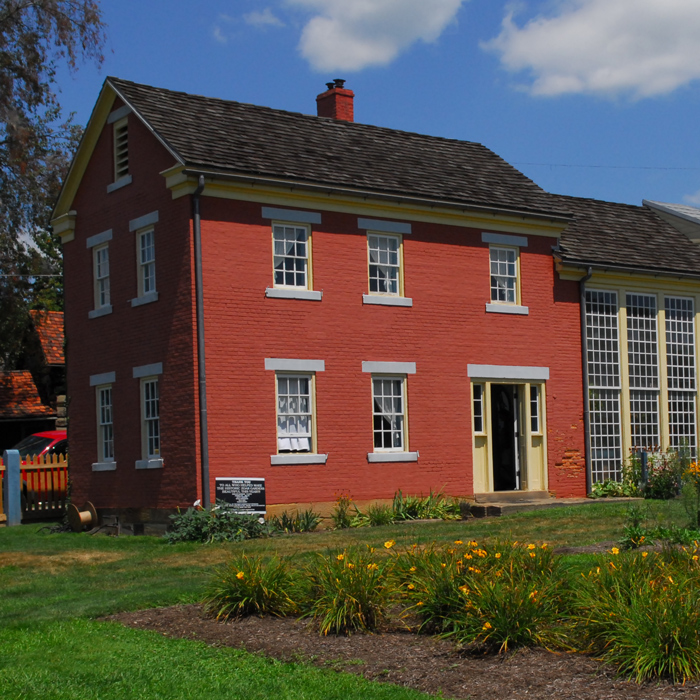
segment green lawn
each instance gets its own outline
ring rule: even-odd
[[[39,699],[62,698],[190,698],[220,696],[235,698],[380,698],[414,698],[427,697],[405,689],[363,681],[351,675],[333,673],[298,664],[282,664],[234,650],[210,648],[193,641],[167,639],[149,632],[128,629],[94,619],[114,612],[198,601],[213,568],[237,550],[266,555],[280,554],[307,557],[314,551],[335,550],[357,545],[379,546],[388,539],[396,539],[398,546],[432,541],[505,539],[574,546],[617,540],[622,534],[628,505],[606,501],[585,506],[528,512],[496,519],[401,525],[286,536],[226,545],[168,545],[160,538],[89,536],[85,534],[48,534],[36,525],[0,529],[0,680],[3,698]],[[680,503],[653,503],[649,517],[660,522],[682,524],[684,517]],[[573,568],[584,567],[589,557],[575,556],[568,561]]]

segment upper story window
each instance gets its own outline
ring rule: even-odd
[[[138,233],[138,265],[139,269],[138,280],[138,293],[139,297],[154,293],[156,290],[154,229],[149,229]]]
[[[296,225],[273,224],[274,286],[303,289],[311,289],[310,278],[310,258],[309,254],[310,242],[310,233],[308,227]]]
[[[491,246],[489,250],[490,260],[490,277],[491,301],[497,303],[518,304],[519,300],[518,257],[518,248]]]
[[[397,296],[402,295],[401,256],[401,236],[368,233],[369,287],[370,294],[383,294]]]
[[[128,121],[126,117],[114,123],[113,129],[114,139],[114,181],[117,182],[129,174],[128,125]]]
[[[93,248],[94,264],[94,297],[95,309],[102,309],[110,306],[110,283],[109,260],[109,249],[108,245],[104,245]]]

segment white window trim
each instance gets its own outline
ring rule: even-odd
[[[271,223],[272,251],[272,269],[273,283],[271,289],[277,291],[290,291],[295,295],[286,295],[282,298],[298,298],[316,300],[315,295],[304,294],[304,292],[314,292],[313,285],[312,242],[312,232],[311,225],[303,222],[274,220]],[[276,226],[302,228],[306,230],[306,286],[278,284],[275,281],[275,240],[274,235]],[[276,296],[274,295],[267,295],[267,291],[265,296]]]
[[[370,304],[398,305],[405,306],[412,306],[412,300],[404,298],[404,270],[403,247],[403,236],[399,233],[388,233],[383,231],[373,230],[368,230],[366,239],[367,243],[367,265],[368,285],[368,294],[363,295],[363,303]],[[396,267],[398,270],[397,289],[397,293],[387,292],[374,292],[369,289],[371,283],[370,270],[370,266],[373,264],[370,257],[370,236],[375,236],[388,239],[393,239],[398,241],[397,255],[398,265],[389,267]],[[378,266],[382,263],[373,263]],[[401,300],[398,304],[395,302]]]
[[[503,380],[510,379],[523,382],[540,381],[545,381],[549,380],[551,370],[547,367],[507,366],[467,364],[467,374],[469,378],[485,380]]]
[[[116,471],[117,463],[114,456],[110,459],[104,457],[104,445],[102,437],[101,406],[101,392],[106,389],[110,389],[110,398],[111,400],[110,409],[112,420],[111,424],[112,428],[112,451],[114,455],[114,433],[113,410],[113,384],[115,373],[111,372],[100,375],[93,375],[90,379],[90,385],[95,387],[96,407],[97,443],[97,455],[98,461],[91,465],[92,471]],[[93,384],[93,379],[106,379],[106,381]]]
[[[315,372],[283,371],[275,371],[275,428],[276,454],[271,456],[271,465],[316,464],[326,464],[328,454],[319,454],[317,450],[316,403]],[[279,452],[279,428],[278,424],[279,418],[279,378],[309,379],[309,406],[310,410],[309,423],[309,450],[305,452]]]
[[[492,294],[491,281],[491,263],[491,251],[496,250],[514,251],[515,255],[515,299],[513,302],[507,301],[501,301],[490,298],[486,306],[487,312],[506,313],[520,313],[524,315],[529,314],[529,308],[521,305],[521,285],[520,250],[519,246],[499,244],[489,244],[489,298]],[[524,309],[524,311],[513,311],[516,309]],[[482,234],[482,237],[487,234]]]
[[[109,246],[108,239],[103,243],[92,246],[93,269],[93,309],[88,313],[89,318],[96,318],[108,314],[112,312],[111,297],[111,276]],[[101,251],[107,251],[107,275],[98,279],[98,257]],[[100,303],[100,281],[106,279],[109,286],[109,291],[107,295],[108,301],[104,304]]]
[[[372,420],[372,436],[373,450],[368,455],[368,462],[389,461],[416,461],[418,456],[418,452],[410,452],[409,448],[408,425],[407,390],[407,374],[396,374],[374,373],[371,376]],[[374,391],[374,384],[375,380],[401,381],[401,392],[403,413],[402,430],[402,448],[397,448],[393,447],[387,448],[383,448],[374,446],[374,402],[375,398]],[[386,459],[386,455],[408,455],[408,458],[392,457]],[[384,459],[376,457],[370,458],[370,455],[381,455]]]
[[[142,459],[136,462],[136,469],[155,468],[160,468],[163,466],[162,451],[162,437],[160,405],[161,395],[161,389],[160,374],[152,374],[147,376],[139,377],[140,412],[141,420],[141,449]],[[158,440],[159,450],[158,454],[150,454],[148,451],[148,422],[146,418],[145,393],[145,388],[146,384],[154,381],[157,383],[158,391]]]

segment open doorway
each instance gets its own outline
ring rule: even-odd
[[[520,440],[520,403],[518,386],[506,384],[491,384],[491,416],[493,481],[494,491],[512,491],[521,489]]]

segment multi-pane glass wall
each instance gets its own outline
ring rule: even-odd
[[[589,447],[593,482],[621,478],[622,464],[628,450],[686,449],[695,456],[697,445],[697,435],[695,335],[695,312],[693,299],[673,296],[661,296],[639,293],[625,293],[622,309],[615,291],[586,290],[586,344],[589,392],[590,441]],[[666,333],[660,337],[660,329]]]

